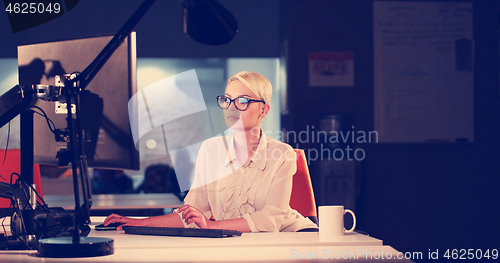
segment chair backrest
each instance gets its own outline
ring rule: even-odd
[[[5,150],[0,150],[0,176],[1,174],[0,181],[10,183],[10,177],[13,172],[20,173],[20,149],[8,149],[5,161],[4,162]],[[33,177],[37,192],[39,193],[43,199],[43,191],[41,181],[40,169],[38,164],[35,164],[33,168]],[[0,198],[0,208],[8,208],[10,205],[10,200],[4,198]],[[17,175],[13,177],[13,183],[17,179]]]
[[[290,207],[296,210],[305,217],[309,217],[316,223],[317,214],[316,209],[316,204],[309,171],[305,154],[302,149],[294,149],[297,155],[297,170],[293,177],[293,183],[291,196],[290,201]]]

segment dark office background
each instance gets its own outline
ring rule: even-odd
[[[400,251],[420,251],[469,248],[498,249],[500,244],[498,240],[500,169],[499,32],[500,0],[455,1],[473,3],[473,23],[475,46],[474,77],[474,144],[368,144],[363,146],[367,157],[360,165],[360,190],[356,205],[358,228]],[[322,113],[347,113],[357,130],[374,131],[373,0],[261,0],[243,1],[219,0],[238,19],[240,32],[230,44],[217,47],[204,46],[186,38],[181,29],[181,1],[158,1],[136,28],[138,57],[280,57],[287,46],[288,54],[288,93],[289,113],[282,116],[282,125],[289,131],[304,131],[307,126],[318,125]],[[11,32],[5,13],[0,14],[0,58],[15,58],[17,45],[96,35],[116,32],[139,5],[139,1],[97,1],[82,1],[72,10],[56,20],[15,34]],[[308,83],[308,53],[312,51],[350,51],[355,55],[355,87],[310,88]],[[317,168],[311,164],[311,174],[317,173]],[[315,145],[301,144],[304,149]]]

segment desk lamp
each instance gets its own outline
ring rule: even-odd
[[[80,119],[80,109],[79,104],[80,94],[87,86],[150,8],[156,0],[145,0],[125,24],[91,63],[88,67],[79,74],[73,74],[65,76],[60,76],[60,86],[34,85],[26,87],[17,85],[0,97],[0,128],[16,116],[23,113],[35,103],[37,99],[52,100],[56,97],[65,97],[67,105],[75,104],[76,111],[73,118],[72,111],[68,110],[67,126],[69,133],[69,158],[73,172],[73,179],[75,203],[75,216],[72,237],[55,237],[40,239],[38,243],[38,251],[41,257],[86,257],[110,255],[114,253],[114,241],[108,238],[90,237],[81,237],[77,222],[90,223],[89,211],[91,206],[89,198],[90,192],[88,184],[86,157],[84,152],[83,141],[76,134],[81,134]],[[233,15],[223,7],[215,0],[183,0],[183,19],[182,23],[184,32],[194,40],[207,45],[219,45],[227,43],[237,34],[237,23]],[[32,176],[33,171],[22,167],[33,167],[33,157],[32,153],[21,153],[21,176],[26,177]],[[82,182],[83,200],[83,205],[80,207],[79,178]],[[32,222],[28,219],[23,222]],[[26,181],[31,183],[32,179]],[[0,191],[4,188],[10,189],[4,186]],[[30,229],[29,225],[26,229]],[[30,234],[28,230],[26,234]]]

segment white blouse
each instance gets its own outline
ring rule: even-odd
[[[213,216],[216,220],[233,219],[242,217],[246,220],[251,231],[256,232],[270,231],[275,232],[280,231],[293,232],[306,228],[318,228],[313,222],[299,214],[296,210],[290,208],[289,204],[292,187],[292,178],[296,171],[296,153],[289,145],[263,135],[256,151],[246,166],[242,167],[239,163],[234,152],[234,139],[232,135],[221,137],[215,137],[204,141],[200,149],[196,163],[194,183],[184,201],[188,204],[197,208],[209,219]],[[196,224],[192,223],[188,225],[181,219],[185,227],[197,228]]]

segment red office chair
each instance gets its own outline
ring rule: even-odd
[[[0,181],[10,183],[10,177],[13,172],[20,173],[20,149],[8,149],[5,161],[4,163],[5,150],[0,150],[0,176],[1,174]],[[35,164],[33,168],[33,176],[34,182],[36,186],[36,190],[40,195],[43,199],[43,191],[41,181],[40,169],[38,164]],[[10,208],[10,199],[0,198],[0,208]],[[14,183],[18,176],[13,176],[13,181]]]
[[[317,223],[317,218],[316,205],[311,181],[306,158],[304,151],[300,149],[294,149],[297,154],[297,170],[293,177],[293,183],[291,196],[290,201],[290,207],[298,211],[301,215],[305,217],[309,217],[314,223]]]

